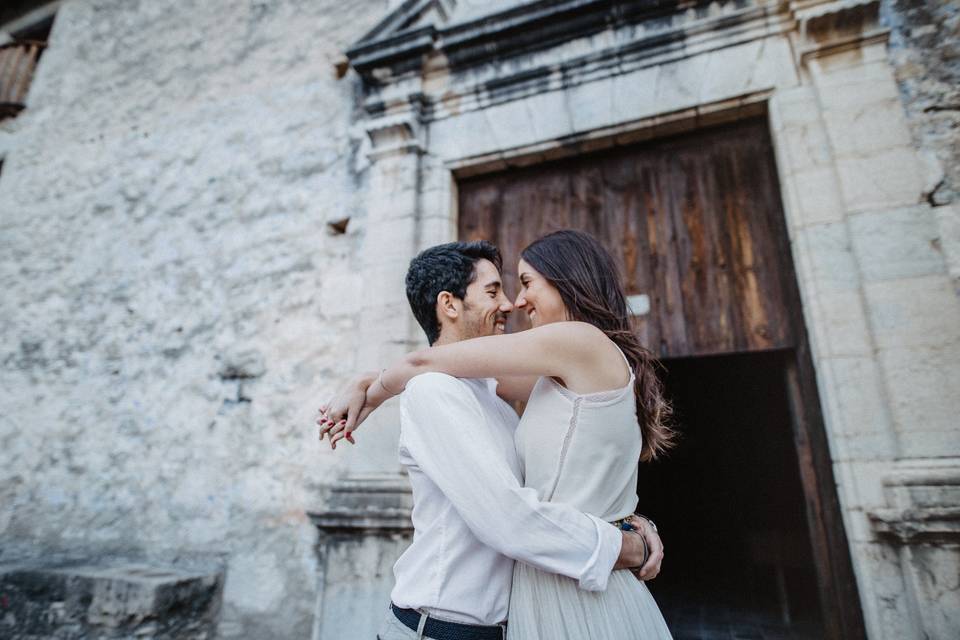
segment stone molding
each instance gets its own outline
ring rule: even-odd
[[[425,153],[425,146],[421,138],[421,127],[417,118],[415,109],[411,109],[404,112],[372,120],[367,123],[366,131],[372,145],[372,151],[367,155],[372,160],[376,160],[393,155],[404,155],[410,153]]]
[[[876,43],[885,43],[889,36],[890,30],[881,26],[879,14],[880,6],[879,0],[854,0],[819,5],[807,12],[802,12],[799,21],[799,36],[801,44],[798,54],[801,63],[813,58],[830,55]]]
[[[562,89],[648,67],[661,65],[715,50],[792,31],[797,25],[789,5],[779,2],[752,2],[744,6],[729,1],[708,10],[709,3],[699,0],[678,3],[568,0],[532,3],[476,20],[447,27],[432,25],[396,32],[377,31],[346,51],[352,67],[361,75],[367,92],[364,108],[372,118],[396,112],[408,101],[416,102],[416,119],[428,122],[553,90]],[[583,56],[559,51],[561,44],[605,30],[634,29],[620,42]],[[508,59],[530,57],[552,49],[541,64],[519,65],[510,72],[497,63]],[[425,89],[438,77],[443,90],[438,96]],[[445,105],[457,103],[451,114]]]
[[[937,543],[942,544],[960,544],[960,464],[960,460],[946,459],[942,460],[916,460],[906,461],[884,478],[884,487],[889,507],[874,510],[868,514],[874,533],[881,539],[902,545]]]
[[[511,53],[547,47],[553,44],[592,34],[619,24],[633,24],[671,13],[707,4],[705,0],[630,2],[626,0],[549,0],[522,5],[478,19],[444,27],[433,24],[405,30],[415,14],[422,15],[426,7],[440,4],[431,2],[406,3],[346,52],[354,68],[366,79],[376,81],[376,70],[389,69],[392,76],[420,67],[419,56],[431,49],[442,51],[453,67],[477,64],[504,57]],[[404,14],[410,14],[411,19],[404,19]]]
[[[308,513],[309,518],[322,534],[377,535],[412,532],[413,528],[411,519],[412,499],[410,487],[406,476],[399,474],[345,477],[330,485],[326,510]]]

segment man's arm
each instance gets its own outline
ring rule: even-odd
[[[475,396],[462,382],[443,374],[432,373],[419,376],[410,381],[401,399],[402,436],[404,444],[421,469],[443,492],[479,540],[507,556],[549,572],[561,574],[578,580],[582,589],[603,590],[622,551],[635,566],[642,561],[642,546],[632,539],[624,546],[623,539],[636,534],[622,532],[607,523],[560,503],[541,502],[533,489],[522,487],[484,425],[485,415]]]

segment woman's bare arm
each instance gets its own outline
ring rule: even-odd
[[[383,384],[389,389],[400,390],[415,376],[427,372],[438,372],[461,378],[518,377],[550,376],[560,378],[572,390],[581,394],[616,387],[604,374],[604,358],[616,354],[616,349],[599,329],[589,324],[580,322],[557,322],[517,333],[482,337],[424,349],[409,354],[400,362],[384,371],[382,377]],[[615,374],[617,381],[624,376]]]
[[[629,375],[624,366],[610,366],[611,362],[623,360],[613,344],[597,327],[581,322],[557,322],[517,333],[482,337],[428,348],[408,354],[398,363],[386,369],[365,391],[364,416],[402,390],[410,379],[425,372],[438,372],[462,378],[479,378],[494,377],[534,379],[541,376],[559,377],[567,387],[576,393],[588,393],[615,388],[624,384]],[[347,403],[336,400],[324,406],[329,409],[325,425],[321,427],[321,436],[326,433],[332,436],[351,432],[357,425],[358,411],[349,410]],[[522,393],[522,389],[515,388],[513,392]]]

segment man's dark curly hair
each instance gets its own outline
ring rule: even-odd
[[[476,278],[475,263],[482,259],[490,260],[499,271],[502,266],[502,257],[496,246],[485,240],[467,242],[455,242],[434,246],[423,251],[411,261],[406,277],[406,293],[412,312],[425,332],[429,343],[434,345],[440,334],[440,326],[436,308],[438,295],[445,290],[461,300],[465,297],[467,288]]]

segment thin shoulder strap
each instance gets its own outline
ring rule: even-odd
[[[614,341],[614,345],[626,363],[630,378],[629,382],[632,383],[635,378],[635,374],[634,369],[632,365],[627,357],[619,346]]]

